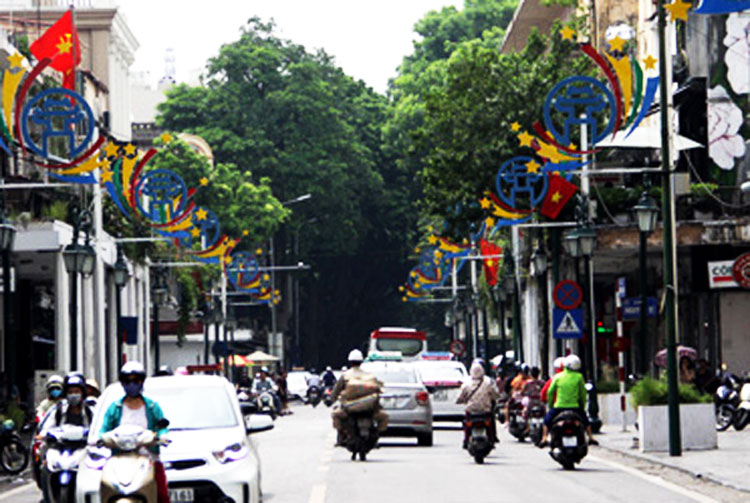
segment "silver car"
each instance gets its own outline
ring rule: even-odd
[[[429,446],[433,445],[432,403],[429,393],[423,383],[416,368],[412,364],[399,362],[367,362],[362,364],[363,370],[376,376],[385,386],[380,398],[380,404],[389,416],[389,427],[383,436],[416,436],[420,446]]]
[[[463,384],[470,379],[467,371],[463,363],[456,361],[432,361],[427,360],[414,363],[417,368],[424,384],[430,393],[432,401],[433,417],[434,421],[463,421],[465,405],[459,405],[455,403]]]

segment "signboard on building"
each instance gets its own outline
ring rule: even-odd
[[[623,299],[622,310],[622,316],[623,320],[638,320],[640,316],[641,297],[630,297]],[[657,317],[658,313],[658,302],[656,297],[647,297],[647,317]]]
[[[713,289],[728,288],[738,288],[739,284],[734,280],[733,271],[734,260],[727,260],[725,261],[718,261],[708,262],[708,278],[709,288]]]
[[[735,280],[741,288],[750,289],[750,252],[743,254],[736,258],[732,266],[732,274]]]

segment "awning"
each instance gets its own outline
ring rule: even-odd
[[[654,127],[641,126],[637,127],[629,137],[625,131],[618,132],[614,139],[611,134],[596,144],[597,148],[626,148],[661,149],[661,129]],[[676,134],[674,140],[674,145],[677,151],[703,147],[704,146],[686,137]]]

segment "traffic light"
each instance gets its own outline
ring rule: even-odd
[[[614,331],[614,329],[605,327],[603,322],[601,321],[597,321],[596,326],[596,330],[597,334],[612,334]]]

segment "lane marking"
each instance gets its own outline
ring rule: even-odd
[[[647,481],[653,484],[673,492],[689,498],[700,503],[721,503],[716,500],[667,481],[657,476],[648,474],[634,468],[626,466],[616,462],[603,459],[592,455],[587,457],[599,463],[607,465]]]
[[[322,473],[326,473],[326,472],[330,471],[330,466],[328,465],[321,465],[318,467],[318,471]]]
[[[35,485],[32,481],[23,485],[8,491],[0,494],[0,501],[5,500],[11,497],[26,491]]]
[[[307,503],[325,503],[326,491],[326,484],[318,484],[314,486],[313,485],[310,496]]]

